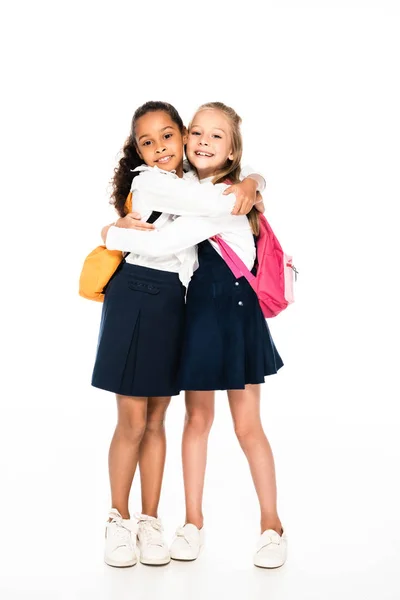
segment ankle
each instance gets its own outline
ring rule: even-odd
[[[275,517],[274,519],[270,517],[269,518],[265,518],[261,520],[261,534],[265,531],[271,529],[275,531],[280,535],[282,535],[283,531],[282,525],[280,519]]]
[[[196,526],[199,530],[203,528],[204,523],[204,519],[203,516],[194,516],[192,517],[189,515],[186,516],[185,524],[191,524]]]
[[[123,519],[128,520],[130,519],[130,514],[128,509],[122,510],[124,509],[120,509],[117,507],[119,506],[114,504],[112,508],[117,510]],[[109,521],[110,523],[112,519],[110,517]]]
[[[156,518],[157,520],[158,518],[158,511],[156,510],[146,510],[145,507],[142,507],[142,511],[141,514],[144,515]]]

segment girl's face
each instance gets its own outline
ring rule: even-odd
[[[185,129],[183,135],[180,131],[179,127],[165,111],[154,111],[144,115],[137,120],[135,128],[135,138],[138,154],[148,166],[156,166],[163,170],[170,171],[175,170],[179,177],[183,177],[183,146],[187,140],[187,134]]]
[[[191,164],[196,168],[199,178],[202,179],[212,176],[215,172],[224,167],[228,159],[233,160],[231,137],[231,127],[228,118],[220,111],[216,109],[204,109],[195,114],[189,130],[189,134],[186,149],[186,155]]]

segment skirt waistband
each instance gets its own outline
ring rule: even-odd
[[[140,266],[128,263],[124,260],[119,271],[123,275],[128,276],[139,277],[147,281],[171,284],[182,286],[178,273]]]

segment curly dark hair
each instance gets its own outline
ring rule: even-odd
[[[111,183],[113,187],[110,203],[114,205],[118,214],[122,217],[126,215],[125,205],[126,199],[130,191],[133,178],[140,173],[133,173],[132,170],[145,163],[139,156],[137,151],[135,139],[135,129],[137,120],[141,117],[150,112],[163,111],[169,115],[173,122],[177,124],[182,134],[184,130],[184,124],[177,110],[169,103],[158,101],[149,101],[138,108],[133,115],[130,133],[122,149],[122,156],[119,161],[118,165],[114,170],[114,176]]]

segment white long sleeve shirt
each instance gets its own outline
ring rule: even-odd
[[[234,216],[230,214],[237,198],[232,194],[224,196],[223,192],[228,186],[224,184],[213,185],[210,178],[199,183],[191,172],[182,180],[173,173],[143,165],[137,169],[143,172],[134,178],[132,186],[133,198],[133,210],[140,212],[143,219],[147,220],[153,209],[163,213],[155,223],[157,230],[148,232],[113,227],[109,229],[106,242],[107,248],[130,252],[126,260],[133,264],[179,273],[180,280],[187,287],[193,272],[198,267],[196,244],[219,233],[251,270],[255,259],[254,239],[246,216]],[[220,247],[214,242],[210,242],[218,252]]]

